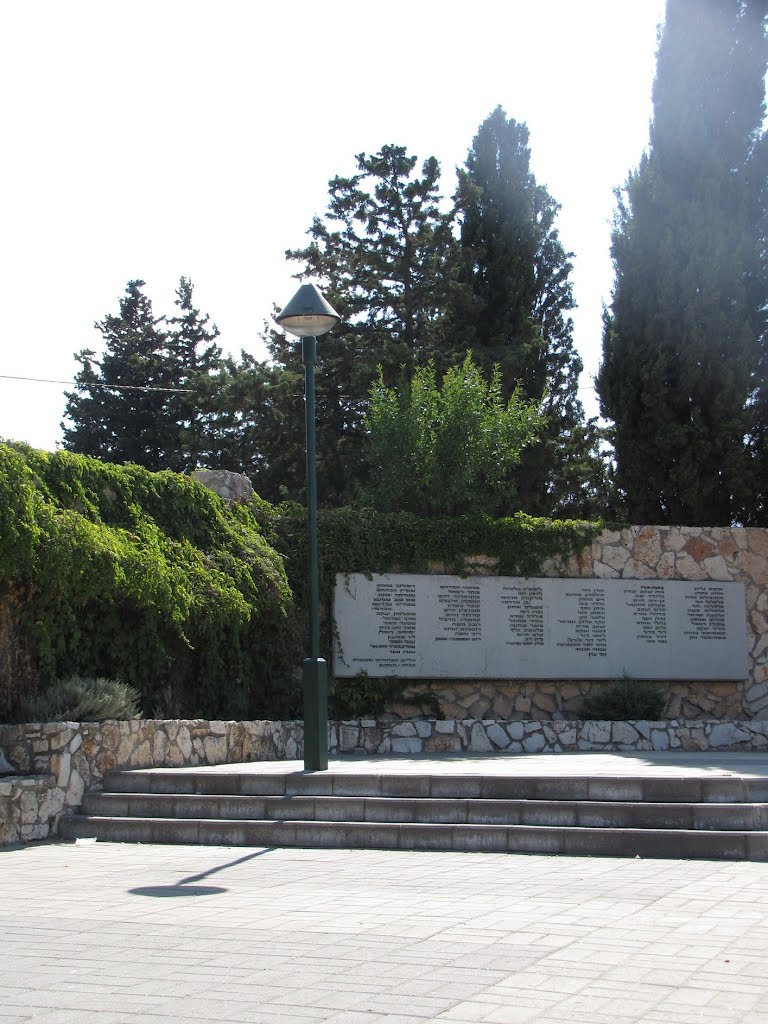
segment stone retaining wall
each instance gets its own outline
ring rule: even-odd
[[[719,751],[768,751],[768,721],[635,721],[623,722],[550,720],[545,721],[447,720],[432,719],[383,723],[371,720],[335,723],[330,728],[333,752],[352,754],[509,753],[532,753],[666,751],[696,752]]]
[[[572,720],[581,718],[585,696],[609,689],[610,682],[531,680],[499,680],[414,682],[406,688],[403,700],[391,705],[390,716],[397,720],[413,720],[423,717],[419,695],[432,694],[445,718],[497,719],[511,721]],[[660,684],[667,695],[662,715],[666,719],[705,720],[715,719],[726,721],[748,717],[748,710],[751,705],[746,693],[757,694],[758,714],[765,712],[760,697],[767,684],[763,683],[756,688],[746,682],[677,681]]]
[[[55,833],[59,816],[79,809],[84,792],[101,790],[104,774],[111,768],[189,767],[266,760],[290,760],[302,757],[303,727],[302,722],[141,721],[126,722],[30,724],[0,727],[0,748],[18,774],[0,777],[0,844],[46,838]],[[495,752],[526,753],[581,751],[685,751],[768,750],[768,721],[704,722],[700,721],[624,722],[454,720],[385,721],[367,720],[329,723],[329,745],[332,754],[490,753]]]
[[[55,830],[55,825],[63,809],[65,792],[57,786],[54,777],[50,775],[0,777],[0,846],[48,838]]]

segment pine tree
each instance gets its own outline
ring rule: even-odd
[[[420,175],[416,173],[417,159],[400,146],[386,145],[376,155],[357,154],[357,174],[329,181],[329,205],[324,218],[315,218],[309,231],[310,245],[285,254],[304,265],[300,277],[313,276],[344,320],[318,343],[317,382],[317,409],[318,489],[321,503],[336,504],[347,499],[360,474],[365,415],[371,385],[381,365],[387,384],[398,380],[403,366],[411,373],[414,366],[427,361],[440,344],[441,320],[450,283],[450,257],[456,245],[451,229],[451,216],[440,211],[439,164],[433,157],[423,163]],[[292,385],[283,391],[284,397],[300,401],[301,350],[294,340],[272,331],[267,342],[276,367],[288,373]],[[287,462],[303,467],[303,440],[298,437]],[[291,496],[298,496],[303,487],[303,476],[283,481]],[[286,461],[285,441],[279,447],[282,463]]]
[[[649,149],[621,192],[612,241],[615,281],[611,309],[606,318],[598,387],[603,415],[612,420],[617,482],[625,500],[626,515],[634,522],[676,522],[691,525],[726,525],[760,516],[753,472],[760,457],[761,368],[766,337],[765,312],[768,300],[765,259],[766,137],[762,130],[765,107],[766,37],[764,0],[669,0],[658,52]]]
[[[169,442],[167,416],[168,392],[160,389],[176,387],[166,354],[166,334],[163,317],[155,318],[150,300],[142,291],[144,281],[134,280],[128,283],[125,296],[121,298],[119,315],[109,315],[95,325],[103,337],[104,354],[97,360],[95,350],[85,349],[75,355],[82,368],[76,375],[77,392],[68,393],[65,414],[73,425],[63,424],[63,448],[110,462],[132,462],[151,470],[164,469]]]
[[[582,363],[574,349],[570,313],[574,306],[570,257],[560,241],[555,222],[560,207],[531,171],[528,126],[508,118],[500,106],[480,125],[459,178],[455,201],[461,244],[457,282],[451,294],[450,330],[454,352],[472,351],[475,361],[489,373],[492,365],[500,365],[505,397],[519,385],[526,398],[540,400],[549,423],[539,443],[523,452],[519,490],[521,505],[528,512],[543,514],[585,514],[592,512],[602,471],[593,425],[586,424],[576,390]]]
[[[307,248],[287,252],[287,258],[304,263],[302,275],[319,278],[344,321],[344,329],[357,339],[357,355],[367,358],[375,376],[377,364],[383,365],[386,377],[399,374],[401,366],[426,361],[438,343],[440,320],[445,307],[449,285],[450,254],[455,250],[450,214],[441,213],[438,186],[441,168],[433,156],[424,162],[420,176],[414,174],[417,158],[409,155],[404,147],[387,145],[374,155],[357,154],[358,173],[348,178],[336,177],[329,182],[329,205],[324,220],[316,217],[308,233],[312,240]]]
[[[63,424],[65,448],[113,462],[133,462],[152,470],[167,469],[182,471],[208,462],[210,450],[215,447],[215,405],[213,383],[221,361],[221,352],[215,341],[220,332],[192,305],[193,284],[182,276],[177,293],[178,315],[169,320],[154,316],[150,299],[143,293],[144,281],[129,281],[117,316],[109,315],[95,325],[102,336],[104,353],[98,359],[94,350],[86,349],[75,355],[82,368],[76,376],[77,392],[67,394],[66,415],[73,425]]]
[[[215,343],[220,333],[216,324],[209,326],[210,316],[202,316],[193,304],[193,286],[190,280],[181,276],[175,303],[179,308],[179,313],[170,319],[166,343],[166,353],[178,392],[169,394],[167,405],[167,424],[170,432],[165,468],[181,471],[208,464],[211,449],[217,447],[214,381],[221,364],[221,348]]]

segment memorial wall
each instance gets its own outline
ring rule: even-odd
[[[480,679],[608,679],[614,678],[744,680],[748,673],[744,584],[739,583],[601,579],[597,580],[397,574],[367,576],[355,574],[337,577],[335,597],[336,645],[333,671],[337,677],[365,674],[378,677]]]
[[[594,663],[624,665],[632,678],[663,678],[668,699],[663,717],[684,720],[768,719],[768,531],[759,528],[631,527],[604,531],[575,558],[544,561],[535,579],[502,584],[514,589],[497,592],[496,625],[506,634],[493,657],[514,653],[520,665],[513,676],[461,675],[459,669],[470,653],[454,656],[463,647],[469,652],[482,641],[470,639],[483,634],[483,597],[479,590],[459,613],[458,591],[443,590],[437,618],[432,620],[432,647],[444,649],[442,674],[427,681],[415,672],[416,653],[424,641],[411,616],[417,615],[415,589],[401,589],[390,621],[384,589],[369,610],[384,631],[370,642],[386,646],[365,652],[341,641],[343,658],[398,658],[403,672],[411,662],[406,698],[391,709],[395,718],[417,718],[429,712],[417,700],[425,692],[437,700],[442,714],[451,719],[541,720],[578,718],[584,698],[623,672],[601,674],[593,669]],[[589,588],[569,587],[559,600],[560,612],[545,597],[546,584],[575,582],[622,582],[620,601],[604,589],[587,594]],[[448,586],[478,585],[482,578],[499,579],[495,561],[479,553],[467,561],[467,576],[444,583]],[[719,664],[686,668],[684,677],[675,677],[674,648],[689,656],[696,650],[718,652]],[[614,620],[635,649],[630,660],[617,651],[612,637]],[[548,627],[556,643],[569,644],[544,657],[541,633]],[[673,591],[645,588],[655,582],[693,584],[675,597]],[[745,639],[731,661],[723,630],[737,643],[741,634]],[[540,667],[567,652],[567,670]],[[359,663],[358,668],[372,676],[388,674],[392,669],[377,672],[374,661]],[[433,564],[426,572],[438,576],[450,574],[451,567]],[[578,659],[589,664],[583,675],[571,670]],[[600,652],[605,629],[605,656]],[[741,591],[741,607],[733,596]]]

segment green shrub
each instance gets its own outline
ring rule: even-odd
[[[22,720],[32,722],[50,722],[67,721],[80,722],[103,721],[108,719],[131,720],[141,717],[140,696],[136,689],[116,679],[83,677],[75,675],[58,681],[44,693],[26,704],[22,710]]]
[[[585,698],[582,710],[582,718],[586,720],[620,721],[635,720],[657,721],[661,719],[666,702],[666,694],[662,685],[647,681],[624,678],[612,682],[608,688]]]
[[[395,678],[372,678],[364,675],[351,678],[339,678],[332,681],[329,694],[329,718],[340,720],[377,717],[389,711],[393,705],[404,703],[433,718],[444,719],[437,696],[427,690],[414,693],[412,689],[412,680]]]
[[[361,503],[386,512],[407,511],[426,516],[452,516],[480,512],[497,516],[515,507],[514,470],[519,466],[521,451],[538,439],[546,423],[535,401],[525,401],[521,388],[516,389],[508,401],[503,400],[500,368],[495,366],[490,383],[468,353],[462,365],[449,368],[438,385],[434,363],[415,369],[410,379],[404,374],[398,388],[385,387],[382,370],[371,388],[370,406],[366,419],[369,482],[361,497]]]

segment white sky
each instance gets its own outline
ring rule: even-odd
[[[533,171],[563,208],[558,222],[563,244],[574,252],[575,342],[585,362],[582,397],[589,414],[597,413],[591,379],[599,364],[602,302],[609,300],[612,283],[609,243],[614,194],[647,145],[658,24],[663,18],[664,0],[386,0],[130,0],[0,0],[0,374],[71,381],[77,369],[72,353],[83,348],[102,349],[94,321],[116,311],[128,279],[143,278],[157,314],[174,312],[174,292],[181,274],[193,279],[196,304],[219,324],[224,352],[246,349],[264,357],[256,335],[275,304],[284,305],[298,287],[284,251],[302,245],[313,216],[326,210],[328,179],[355,171],[354,154],[394,142],[422,159],[434,154],[443,167],[443,195],[449,195],[479,125],[497,104],[530,128]],[[52,450],[60,439],[65,386],[0,378],[0,435]]]

